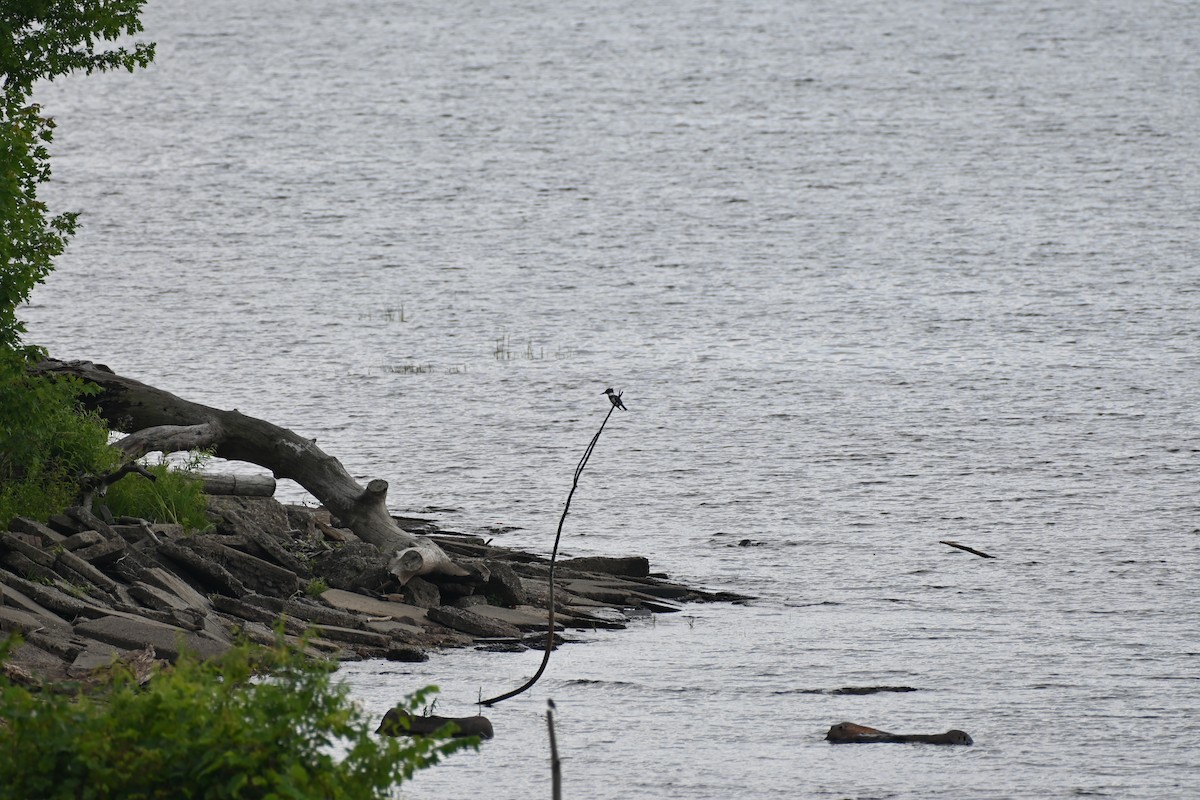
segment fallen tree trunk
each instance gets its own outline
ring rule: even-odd
[[[222,459],[252,463],[269,469],[277,479],[292,479],[318,499],[344,526],[391,557],[389,571],[403,585],[413,576],[437,572],[453,575],[466,575],[435,542],[423,536],[405,532],[394,522],[386,506],[387,481],[375,479],[362,488],[337,459],[323,452],[314,442],[278,425],[237,412],[222,410],[189,401],[168,392],[119,375],[107,367],[90,362],[47,359],[36,366],[38,374],[72,376],[99,386],[102,392],[84,400],[106,420],[112,429],[129,434],[114,444],[132,460],[152,452],[209,450]]]

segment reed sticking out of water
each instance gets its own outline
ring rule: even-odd
[[[580,477],[608,421],[617,406],[611,405],[600,427],[588,445],[576,468],[571,489],[569,493],[559,522],[549,565],[548,616],[548,633],[546,638],[545,649],[541,663],[535,674],[524,684],[516,689],[490,699],[482,701],[481,705],[490,706],[518,695],[532,687],[540,678],[547,666],[555,639],[555,602],[554,571],[558,549],[563,527],[573,495],[578,485]]]
[[[554,701],[548,698],[546,716],[548,728],[551,757],[552,793],[553,800],[561,800],[561,764],[558,754],[553,718]]]

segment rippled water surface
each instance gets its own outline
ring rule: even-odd
[[[51,203],[84,210],[84,228],[25,314],[32,340],[63,358],[88,358],[195,400],[258,415],[313,437],[358,476],[388,478],[395,508],[547,553],[576,460],[605,413],[604,386],[622,387],[630,411],[611,420],[574,499],[563,546],[568,555],[640,553],[677,579],[755,594],[751,606],[696,606],[560,649],[537,689],[492,711],[498,739],[415,779],[402,796],[422,800],[480,792],[517,798],[550,791],[543,703],[554,697],[568,798],[1181,797],[1199,793],[1200,349],[1200,12],[1180,2],[685,2],[256,2],[152,0],[144,18],[160,53],[151,70],[48,84],[39,98],[59,122]],[[375,715],[420,684],[441,684],[441,713],[470,713],[475,698],[517,685],[538,657],[453,651],[422,665],[353,663],[343,673]],[[970,731],[975,748],[829,747],[821,736],[842,719],[904,732]],[[920,691],[856,696],[815,690],[901,684]],[[996,555],[987,561],[938,543],[946,538]]]

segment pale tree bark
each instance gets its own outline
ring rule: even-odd
[[[313,441],[262,419],[195,403],[138,381],[115,374],[108,367],[90,362],[46,359],[35,368],[38,374],[72,376],[99,386],[102,393],[84,400],[115,430],[129,434],[114,444],[133,460],[148,453],[209,450],[222,459],[252,463],[269,469],[277,479],[293,479],[322,503],[344,526],[391,557],[390,571],[403,584],[413,576],[438,572],[453,575],[466,575],[433,540],[404,531],[393,520],[386,506],[387,482],[379,478],[362,487],[334,457],[323,452]]]

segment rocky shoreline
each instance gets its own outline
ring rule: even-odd
[[[425,576],[399,586],[387,571],[387,557],[343,527],[323,509],[282,504],[270,497],[209,495],[208,511],[215,528],[205,533],[186,532],[179,526],[128,518],[105,518],[79,506],[42,523],[18,517],[0,535],[0,632],[20,632],[24,642],[11,652],[3,668],[10,679],[35,686],[82,682],[120,658],[145,671],[157,660],[175,661],[185,649],[207,659],[222,654],[242,638],[269,645],[281,620],[286,637],[298,643],[304,633],[310,655],[338,660],[379,659],[423,661],[431,648],[477,647],[513,651],[544,647],[547,625],[549,558],[495,545],[478,536],[441,531],[427,520],[397,517],[401,528],[433,538],[469,575],[463,577]],[[646,557],[567,559],[555,564],[555,631],[624,627],[631,615],[679,611],[681,603],[746,600],[742,595],[694,590],[651,572]]]

